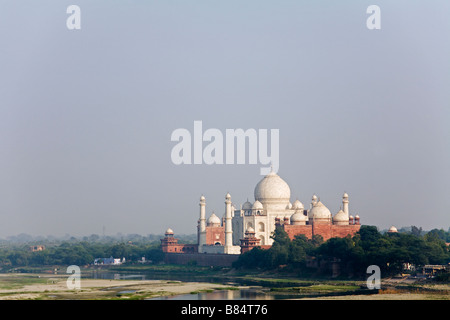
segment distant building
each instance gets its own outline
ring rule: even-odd
[[[450,264],[446,265],[425,265],[422,270],[422,274],[430,277],[434,277],[436,275],[441,273],[450,272]]]
[[[170,229],[167,229],[165,233],[165,237],[161,240],[162,251],[166,253],[194,253],[198,252],[196,244],[178,244],[178,239],[174,238],[174,234],[173,230],[169,228]]]
[[[386,232],[391,233],[397,233],[398,231],[396,227],[395,226],[391,226],[389,230]]]
[[[45,250],[45,246],[41,245],[33,245],[35,246],[30,246],[29,249],[31,252],[36,252]]]
[[[94,261],[94,265],[119,265],[125,262],[125,258],[122,259],[122,261],[119,257],[118,259],[114,258],[112,256],[109,258],[96,258]]]

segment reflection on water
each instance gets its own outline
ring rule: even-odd
[[[268,300],[281,299],[298,298],[298,295],[277,295],[266,293],[258,289],[253,289],[249,289],[231,290],[223,290],[211,292],[203,292],[192,294],[186,294],[167,297],[159,297],[148,299],[151,300]]]
[[[145,274],[124,274],[107,272],[97,271],[93,271],[84,274],[82,275],[89,278],[96,279],[118,280],[130,279],[137,280],[143,280],[150,279],[152,278],[147,278]]]

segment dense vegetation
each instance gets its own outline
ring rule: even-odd
[[[450,238],[450,233],[436,229],[422,235],[420,229],[413,227],[409,233],[388,233],[382,234],[373,226],[361,226],[360,230],[354,237],[332,238],[325,242],[319,237],[308,239],[302,235],[297,236],[291,241],[283,228],[276,228],[273,236],[274,242],[272,247],[267,250],[263,250],[258,247],[242,255],[233,265],[237,268],[259,268],[267,270],[283,267],[288,270],[307,271],[307,262],[316,259],[316,261],[339,261],[345,272],[355,275],[364,275],[369,265],[378,265],[384,274],[393,274],[401,271],[404,263],[408,263],[418,266],[429,264],[444,264],[450,262],[450,253],[446,244]]]

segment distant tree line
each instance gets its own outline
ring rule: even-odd
[[[279,269],[281,265],[285,270],[294,271],[309,271],[307,262],[312,260],[321,261],[338,261],[350,273],[356,276],[365,274],[368,265],[378,265],[385,275],[394,274],[402,271],[403,264],[408,263],[418,266],[429,264],[445,264],[450,262],[450,252],[445,242],[450,242],[450,233],[443,230],[435,229],[421,236],[422,231],[415,227],[411,228],[410,232],[387,233],[381,234],[376,227],[363,225],[358,233],[354,237],[349,236],[342,238],[332,238],[325,242],[319,235],[310,240],[303,235],[297,235],[292,241],[282,227],[277,227],[272,237],[274,241],[272,247],[266,250],[257,247],[242,255],[233,265],[237,268],[259,268],[264,270]]]
[[[57,243],[47,244],[44,250],[32,252],[29,247],[33,244],[28,243],[9,245],[3,244],[0,248],[0,267],[4,272],[12,267],[21,267],[28,266],[35,267],[51,265],[70,265],[74,264],[79,266],[92,264],[96,258],[107,258],[111,257],[123,259],[131,263],[136,262],[144,257],[146,261],[150,260],[156,263],[163,259],[163,254],[160,248],[159,241],[143,242],[138,243],[128,242],[106,242],[96,241],[92,242],[86,241],[73,241],[64,241]]]
[[[93,234],[86,236],[80,236],[78,237],[67,234],[63,236],[56,236],[52,235],[44,236],[35,236],[23,233],[13,236],[9,236],[4,239],[0,239],[0,247],[4,247],[6,245],[23,244],[27,243],[46,244],[56,244],[64,242],[78,242],[82,241],[93,242],[110,243],[121,242],[146,243],[155,242],[159,243],[159,240],[164,237],[164,234],[149,234],[145,236],[138,234],[124,234],[118,233],[115,235],[103,235]],[[197,234],[177,234],[177,238],[184,243],[195,243],[197,240]]]

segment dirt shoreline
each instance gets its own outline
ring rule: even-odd
[[[142,299],[155,297],[176,295],[202,291],[224,289],[230,286],[213,283],[193,282],[187,282],[163,280],[120,280],[98,279],[81,278],[80,282],[81,288],[76,290],[67,288],[67,275],[30,274],[0,274],[0,300],[45,299],[55,300],[64,299],[74,299],[78,300],[91,299]]]

